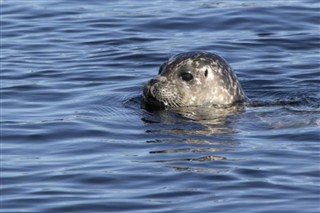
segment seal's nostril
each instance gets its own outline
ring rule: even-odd
[[[151,85],[151,86],[160,81],[156,79],[152,79],[149,81],[149,85]]]

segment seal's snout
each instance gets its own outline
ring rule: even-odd
[[[152,79],[146,84],[144,88],[143,93],[145,97],[149,97],[151,96],[155,98],[156,95],[154,94],[153,90],[158,87],[158,86],[166,81],[166,77],[162,76],[157,76],[156,78]]]
[[[144,86],[143,93],[146,99],[147,98],[151,96],[153,96],[152,92],[151,92],[154,85],[155,84],[159,81],[155,79],[152,79]]]
[[[157,78],[155,79],[151,79],[144,87],[143,91],[144,99],[147,105],[148,106],[157,109],[163,109],[165,106],[163,102],[158,100],[155,95],[154,92],[154,90],[157,84],[158,85],[161,81],[161,80]]]

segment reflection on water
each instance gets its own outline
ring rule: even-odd
[[[196,168],[185,167],[173,166],[166,166],[166,168],[171,168],[175,170],[175,171],[182,172],[187,172],[204,173],[213,173],[217,174],[221,173],[228,172],[228,170],[220,170],[212,169]]]
[[[228,159],[223,154],[234,151],[240,143],[236,142],[232,142],[232,135],[236,133],[236,132],[232,127],[234,116],[237,116],[244,112],[244,106],[237,105],[229,107],[194,107],[178,108],[167,110],[150,112],[146,112],[146,116],[142,119],[147,126],[154,128],[154,124],[162,125],[160,129],[155,128],[146,132],[153,133],[168,134],[174,137],[170,139],[159,139],[146,141],[147,143],[156,145],[153,150],[148,153],[154,155],[151,161],[164,163],[164,167],[172,168],[178,171],[209,172],[214,172],[219,173],[227,170],[226,169],[220,168],[201,168],[201,165],[194,165],[190,162],[219,161],[223,161]],[[219,141],[219,139],[215,140],[211,138],[215,135],[229,135],[229,139]],[[177,163],[183,162],[189,162],[189,166],[183,165],[177,165]],[[157,147],[161,148],[164,146],[168,148],[164,149],[157,149]],[[180,157],[188,155],[190,157]],[[153,121],[149,121],[151,117]]]
[[[235,106],[207,107],[184,107],[165,110],[159,111],[152,111],[148,113],[148,116],[142,118],[143,121],[147,123],[155,123],[176,124],[181,123],[189,124],[193,122],[193,124],[200,124],[196,126],[201,128],[190,128],[174,129],[164,130],[166,131],[179,134],[204,135],[209,136],[215,134],[230,134],[234,133],[230,127],[232,120],[228,119],[230,117],[242,113],[245,109],[243,105],[233,105]],[[184,126],[188,128],[188,125]]]
[[[177,149],[161,150],[154,151],[150,151],[150,154],[156,154],[167,153],[171,153],[188,152],[210,152],[227,151],[231,151],[231,149],[219,148],[181,148]]]
[[[157,160],[153,162],[171,162],[188,161],[213,161],[222,160],[226,160],[226,158],[219,156],[202,156],[204,157],[192,158],[182,158],[178,159],[162,160]],[[207,149],[206,151],[208,151]]]
[[[238,143],[234,142],[223,142],[211,141],[207,139],[187,138],[183,138],[185,139],[171,139],[155,140],[147,141],[147,143],[180,143],[194,145],[218,145],[231,146],[238,145]]]

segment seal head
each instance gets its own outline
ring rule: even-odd
[[[144,87],[143,91],[144,101],[147,106],[159,109],[180,107],[199,106],[230,105],[243,102],[247,99],[235,74],[229,64],[221,57],[215,54],[206,52],[185,52],[172,57],[166,62],[161,65],[157,76],[149,81]]]

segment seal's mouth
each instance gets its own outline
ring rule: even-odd
[[[147,97],[145,97],[145,105],[147,109],[152,110],[161,110],[165,109],[165,104],[162,102],[151,96]]]

